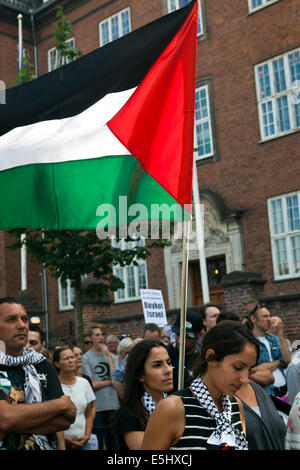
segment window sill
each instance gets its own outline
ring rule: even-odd
[[[63,313],[69,311],[74,310],[74,306],[67,306],[65,307],[59,307],[59,313]]]
[[[278,139],[283,138],[290,135],[295,134],[300,132],[300,128],[295,129],[291,130],[290,130],[283,133],[279,135],[273,136],[269,138],[261,140],[258,141],[259,144],[264,144],[264,143],[272,141]]]
[[[274,0],[273,2],[265,5],[263,5],[250,11],[248,11],[247,16],[253,15],[253,14],[257,13],[257,12],[269,7],[276,3],[277,3],[281,0]]]
[[[287,277],[275,278],[273,279],[273,283],[284,282],[292,281],[296,281],[300,279],[300,275],[292,275],[294,276]]]
[[[125,303],[141,301],[141,297],[132,297],[134,298],[122,299],[116,299],[114,300],[114,304],[118,304]]]

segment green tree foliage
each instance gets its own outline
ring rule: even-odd
[[[33,70],[33,66],[30,62],[30,57],[29,53],[27,49],[24,49],[23,65],[16,76],[14,77],[13,78],[13,82],[17,84],[21,85],[34,79],[37,78]]]

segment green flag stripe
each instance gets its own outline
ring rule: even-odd
[[[160,205],[165,204],[171,207],[178,204],[142,167],[136,159],[131,156],[126,155],[51,164],[42,164],[26,165],[0,172],[0,185],[1,189],[0,198],[1,212],[0,229],[28,227],[32,228],[71,229],[94,229],[100,224],[105,225],[107,219],[98,207],[102,204],[110,204],[115,210],[115,225],[124,224],[124,219],[120,220],[120,212],[121,218],[126,216],[126,206],[124,197],[119,209],[120,196],[127,196],[127,207],[134,209],[133,204],[143,204],[149,220],[155,216],[154,204]],[[174,214],[172,210],[169,215],[159,216],[163,219],[167,218],[181,220],[180,213]],[[134,214],[127,218],[129,222],[136,218],[140,213]],[[10,193],[15,196],[10,199]],[[37,200],[36,194],[41,195]],[[113,218],[110,223],[114,225]]]

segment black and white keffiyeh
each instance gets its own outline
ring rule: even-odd
[[[142,403],[144,407],[149,413],[151,415],[157,405],[157,404],[149,393],[145,392],[144,393],[141,398]],[[161,397],[166,398],[168,395],[165,393],[163,393]]]
[[[237,450],[248,450],[248,444],[244,434],[237,427],[231,424],[231,403],[228,395],[223,395],[222,406],[222,412],[219,412],[207,388],[201,378],[197,377],[192,383],[191,386],[193,393],[203,407],[207,412],[216,422],[216,429],[209,438],[207,442],[214,445],[223,445],[227,444],[228,447],[234,448]]]
[[[4,365],[8,367],[16,367],[20,366],[24,369],[25,375],[24,391],[25,395],[25,403],[28,404],[42,402],[42,392],[39,378],[35,368],[35,365],[43,362],[46,358],[42,354],[38,353],[32,348],[27,349],[23,347],[23,352],[22,356],[11,356],[0,352],[0,365]],[[46,436],[34,434],[33,436],[37,444],[41,450],[52,450],[52,448],[49,444]]]

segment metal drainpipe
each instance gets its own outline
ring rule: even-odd
[[[42,288],[43,308],[45,312],[45,331],[46,347],[49,343],[49,323],[48,300],[47,277],[45,266],[42,269]],[[31,11],[30,15],[31,23],[32,33],[34,52],[34,64],[35,74],[37,78],[39,74],[38,63],[38,50],[36,41],[35,28],[34,16],[32,10]],[[42,230],[42,238],[44,238],[44,234]]]
[[[35,29],[34,16],[31,9],[30,19],[31,19],[32,36],[33,40],[34,54],[34,64],[35,74],[37,78],[39,74],[38,67],[38,50],[36,40]]]

